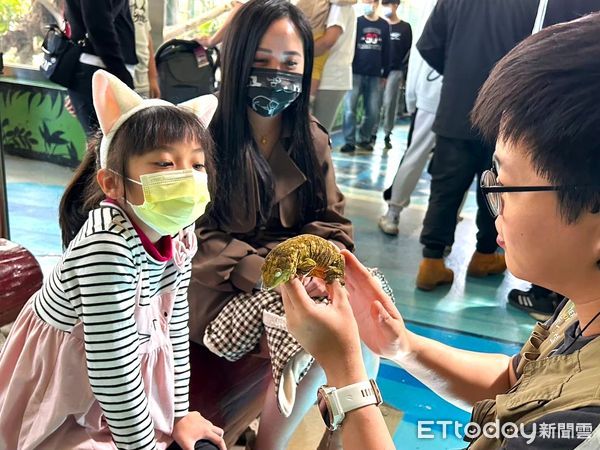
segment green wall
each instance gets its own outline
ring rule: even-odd
[[[65,166],[76,167],[81,159],[85,151],[85,135],[82,128],[76,118],[72,117],[64,108],[65,90],[52,83],[28,81],[18,81],[9,77],[0,77],[0,114],[4,151],[10,154],[47,161]]]

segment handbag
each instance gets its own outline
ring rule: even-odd
[[[75,73],[82,50],[80,43],[73,42],[57,24],[50,24],[42,44],[43,58],[40,68],[43,74],[48,80],[68,88],[72,85]]]

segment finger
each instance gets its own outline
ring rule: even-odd
[[[224,435],[224,431],[222,428],[212,425],[211,429],[213,433],[217,434],[219,437],[223,437]]]
[[[340,252],[344,257],[345,261],[346,269],[351,272],[355,272],[360,273],[363,275],[370,276],[370,274],[366,268],[358,259],[354,254],[349,251],[344,249]]]
[[[214,444],[221,450],[227,450],[224,439],[220,436],[216,435],[215,433],[211,432],[209,436],[205,438]]]
[[[392,308],[390,310],[389,305],[383,303],[379,301],[375,301],[372,305],[371,310],[372,315],[374,319],[378,320],[382,324],[390,325],[393,320],[401,319],[401,316],[395,305],[391,304]]]
[[[289,295],[289,299],[293,302],[294,308],[304,310],[309,310],[314,307],[314,303],[308,294],[303,284],[299,280],[294,278],[287,283],[282,285],[282,289],[285,289],[287,294]]]
[[[281,288],[281,295],[285,313],[289,317],[295,310],[294,302],[291,299],[287,289],[288,289],[284,284]]]
[[[332,283],[325,285],[332,305],[338,307],[349,306],[347,293],[343,286],[339,283],[340,282],[336,280]]]

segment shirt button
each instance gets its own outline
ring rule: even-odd
[[[164,315],[166,317],[168,317],[168,314],[165,310]]]

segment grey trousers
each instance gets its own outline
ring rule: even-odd
[[[323,90],[319,89],[316,94],[313,109],[313,115],[330,133],[334,125],[338,110],[347,91],[341,90]]]
[[[417,110],[414,120],[414,126],[411,143],[402,158],[392,185],[392,189],[391,198],[388,203],[391,208],[395,209],[399,212],[410,204],[410,197],[415,188],[429,158],[431,152],[435,145],[435,135],[432,130],[432,126],[436,115],[423,110]]]
[[[391,134],[394,126],[401,89],[405,81],[405,76],[403,71],[399,70],[394,70],[389,73],[383,94],[382,102],[382,109],[380,117],[373,131],[374,136],[377,133],[381,120],[383,120],[383,127],[386,136]]]

